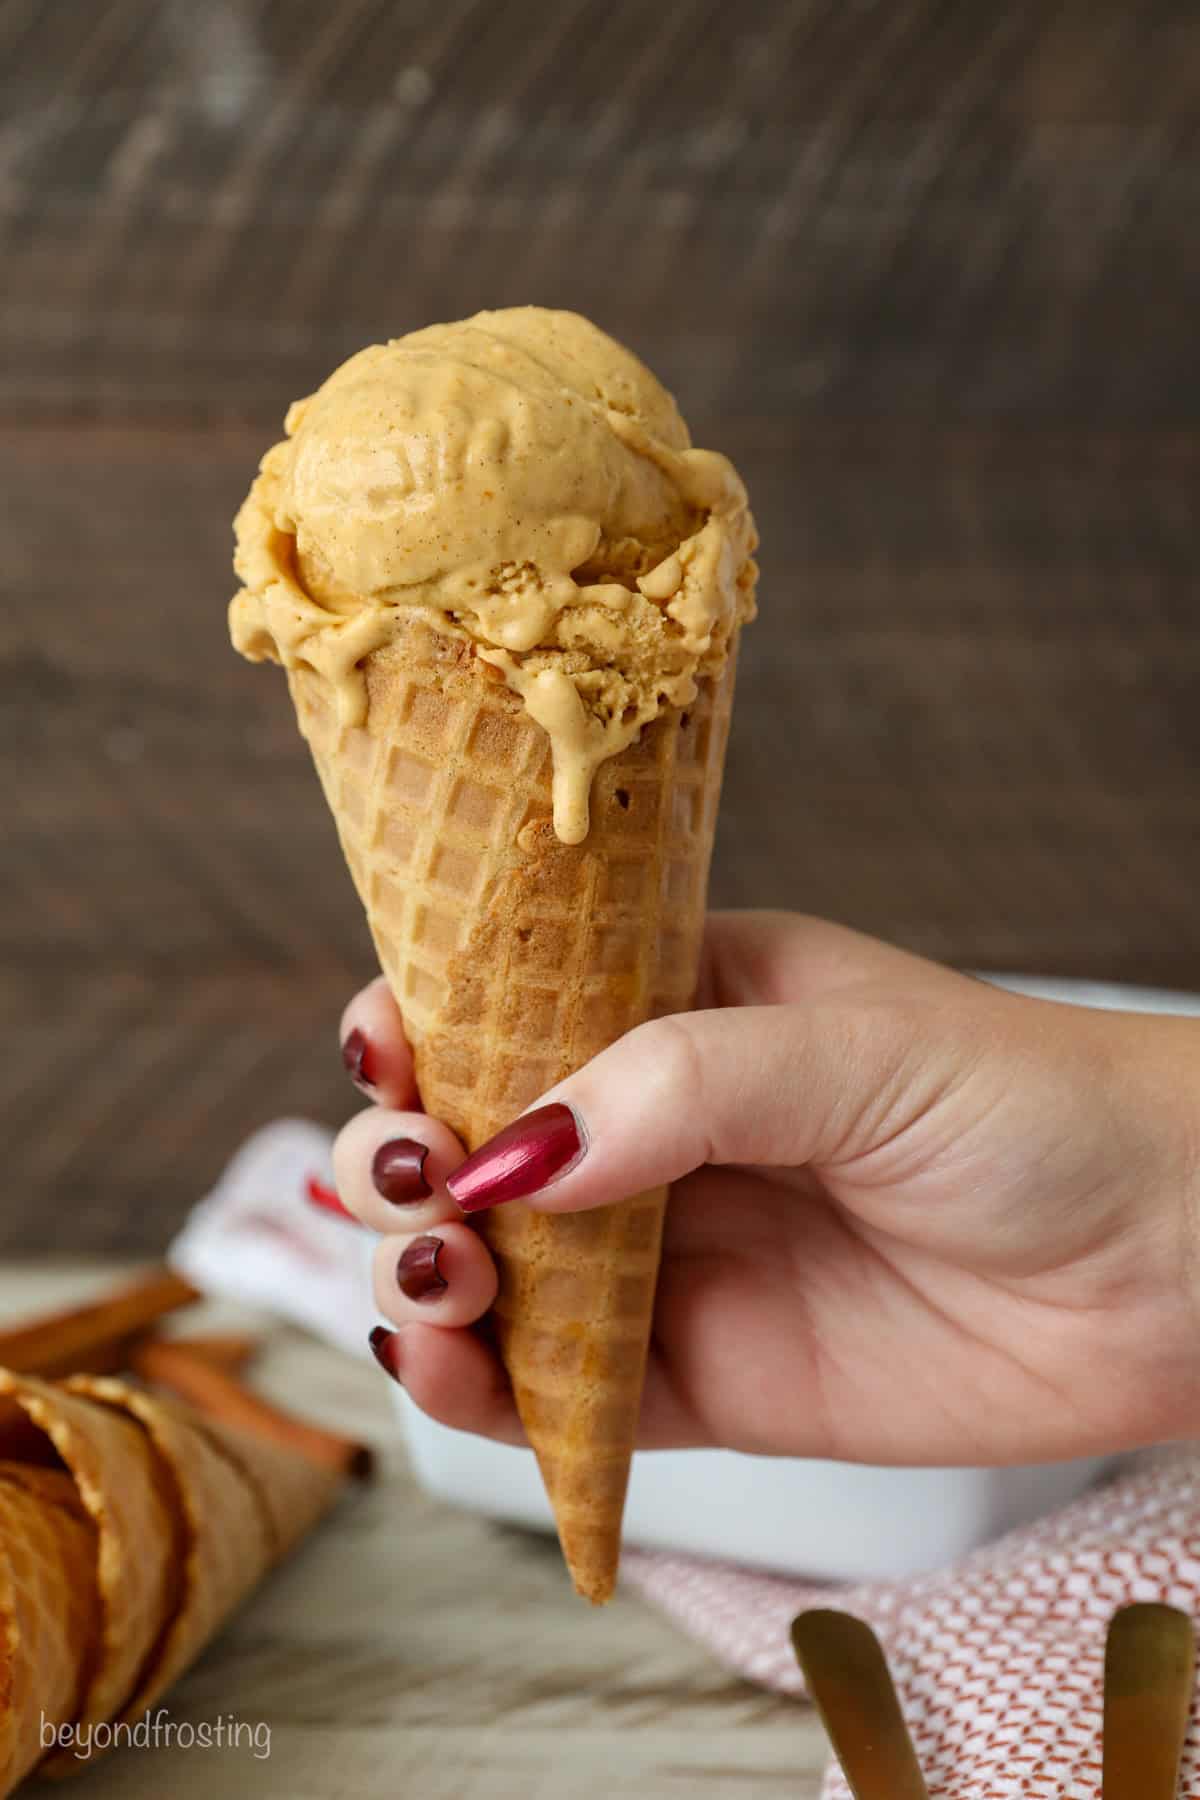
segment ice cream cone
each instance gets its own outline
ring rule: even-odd
[[[291,692],[414,1052],[423,1101],[473,1149],[557,1081],[637,1023],[688,1007],[693,1000],[734,675],[735,646],[718,680],[704,679],[691,706],[667,711],[595,776],[588,838],[578,846],[560,843],[551,824],[551,761],[548,740],[513,693],[464,648],[415,617],[364,664],[369,702],[365,727],[344,728],[322,677],[303,669],[291,673]],[[508,1205],[482,1226],[499,1262],[498,1336],[523,1422],[539,1460],[569,1567],[580,1592],[599,1602],[610,1596],[617,1566],[621,1517],[639,1409],[658,1263],[664,1195],[661,1190],[594,1213],[555,1217]]]
[[[239,1427],[206,1418],[201,1424],[212,1444],[238,1469],[255,1495],[266,1530],[274,1562],[293,1552],[335,1502],[345,1483],[344,1473],[331,1465],[317,1465],[302,1454]]]
[[[93,1403],[91,1409],[143,1435],[161,1464],[170,1492],[172,1534],[178,1560],[180,1587],[175,1607],[162,1615],[137,1687],[122,1709],[122,1717],[133,1719],[145,1712],[187,1668],[275,1560],[275,1548],[258,1495],[240,1468],[215,1445],[203,1421],[183,1405],[108,1377],[79,1376],[67,1384],[74,1395]]]
[[[636,358],[580,316],[526,306],[431,328],[359,352],[288,413],[285,440],[269,450],[236,522],[241,590],[230,605],[231,636],[244,655],[283,663],[385,971],[405,1018],[423,1098],[473,1148],[629,1028],[692,1003],[739,627],[754,615],[755,531],[743,482],[724,456],[694,447],[672,398]],[[551,1219],[509,1206],[482,1226],[500,1265],[497,1337],[578,1589],[597,1602],[611,1593],[649,1339],[665,1194],[637,1195],[604,1212]]]
[[[0,1369],[0,1794],[8,1794],[35,1764],[43,1775],[67,1775],[114,1741],[113,1721],[135,1722],[191,1663],[259,1579],[296,1545],[332,1502],[344,1479],[342,1469],[313,1462],[279,1442],[201,1415],[187,1404],[107,1377],[78,1376],[61,1385]]]
[[[96,1581],[100,1610],[100,1637],[82,1698],[78,1722],[85,1725],[112,1718],[127,1702],[165,1619],[172,1609],[175,1590],[174,1538],[167,1494],[154,1450],[137,1424],[93,1405],[57,1385],[0,1369],[0,1394],[16,1404],[56,1450],[96,1531]]]
[[[99,1535],[70,1475],[58,1470],[0,1462],[0,1793],[8,1794],[41,1759],[48,1744],[43,1731],[72,1723],[78,1718],[88,1672],[98,1648],[100,1617],[96,1572]]]

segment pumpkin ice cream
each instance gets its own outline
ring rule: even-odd
[[[247,586],[232,605],[233,642],[247,657],[318,669],[335,689],[341,722],[361,725],[367,708],[361,660],[389,642],[403,613],[419,606],[501,672],[551,738],[554,754],[556,831],[566,843],[586,837],[591,774],[669,706],[687,706],[698,678],[720,670],[734,629],[752,612],[753,531],[744,488],[725,457],[693,448],[671,397],[629,353],[577,315],[523,308],[434,327],[358,353],[287,414],[287,438],[270,451],[237,521],[237,569]]]

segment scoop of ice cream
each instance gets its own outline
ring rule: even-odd
[[[391,636],[401,609],[422,607],[500,670],[550,736],[555,757],[555,830],[570,843],[586,836],[590,777],[665,707],[691,701],[697,676],[719,666],[735,625],[753,611],[754,533],[743,486],[726,458],[693,449],[672,398],[634,356],[577,315],[524,307],[433,327],[358,353],[288,414],[286,439],[269,452],[237,521],[236,568],[245,585],[230,609],[234,643],[245,655],[316,667],[334,682],[344,718],[361,720],[367,699],[358,664]]]

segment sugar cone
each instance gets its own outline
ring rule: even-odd
[[[128,1700],[164,1620],[172,1608],[175,1589],[174,1538],[168,1504],[156,1458],[142,1431],[128,1420],[93,1406],[55,1384],[0,1369],[0,1395],[10,1398],[51,1443],[65,1465],[79,1499],[97,1533],[96,1571],[101,1619],[99,1645],[82,1699],[79,1722],[86,1725],[111,1718]]]
[[[97,1578],[98,1537],[96,1526],[79,1497],[71,1476],[58,1470],[0,1462],[0,1794],[8,1794],[41,1759],[46,1747],[42,1730],[72,1724],[78,1717],[89,1669],[98,1648],[100,1617]]]
[[[291,691],[388,979],[405,1018],[424,1102],[473,1149],[556,1082],[634,1025],[692,1004],[734,677],[735,645],[719,679],[703,681],[692,706],[667,711],[627,750],[600,767],[592,789],[590,835],[577,847],[559,842],[551,824],[551,760],[547,736],[493,671],[415,612],[387,646],[364,660],[369,707],[364,729],[342,726],[327,682],[307,667],[289,673]],[[569,1568],[579,1591],[596,1602],[611,1595],[618,1561],[621,1517],[640,1405],[666,1195],[660,1190],[601,1211],[556,1218],[505,1206],[482,1225],[501,1268],[496,1331],[525,1428],[538,1457]]]

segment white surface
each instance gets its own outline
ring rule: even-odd
[[[888,1469],[815,1461],[751,1458],[727,1451],[639,1453],[634,1462],[624,1526],[627,1543],[701,1554],[793,1574],[843,1579],[898,1577],[933,1568],[1071,1499],[1093,1480],[1103,1464],[1094,1460],[1007,1469]],[[533,1454],[452,1431],[424,1417],[399,1389],[395,1396],[415,1469],[422,1483],[437,1496],[494,1517],[550,1530],[552,1522]],[[1200,997],[1107,985],[1003,977],[1000,984],[1050,1000],[1135,1011],[1200,1014]]]
[[[280,1120],[257,1131],[232,1158],[212,1192],[194,1207],[168,1251],[169,1264],[208,1295],[267,1309],[304,1327],[338,1347],[360,1356],[368,1356],[368,1334],[376,1319],[370,1287],[370,1261],[376,1237],[354,1223],[314,1207],[304,1195],[309,1178],[332,1183],[331,1132],[304,1120]]]
[[[993,1537],[1065,1503],[1083,1490],[1105,1465],[1098,1461],[995,1470],[888,1469],[829,1462],[758,1458],[717,1451],[640,1452],[634,1460],[624,1522],[624,1541],[632,1545],[701,1555],[789,1574],[851,1580],[906,1576],[940,1566]],[[399,1389],[395,1391],[415,1473],[426,1488],[440,1498],[499,1519],[551,1531],[553,1521],[532,1453],[456,1433],[427,1419]]]

